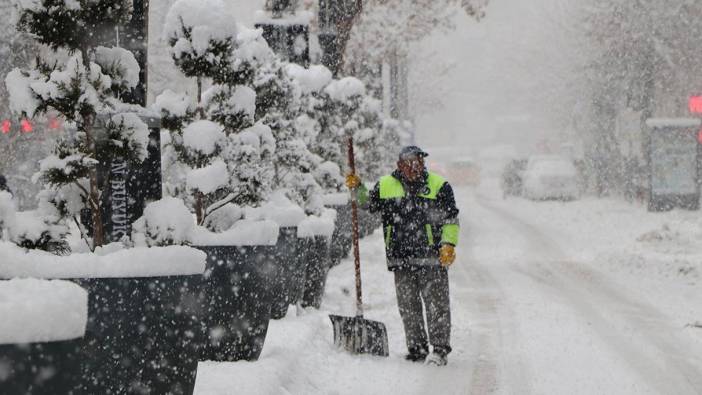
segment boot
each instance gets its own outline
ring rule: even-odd
[[[412,362],[424,362],[427,357],[429,351],[425,348],[419,347],[413,347],[409,349],[409,353],[405,356],[405,359]]]

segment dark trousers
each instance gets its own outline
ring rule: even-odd
[[[404,326],[407,346],[410,351],[428,351],[428,344],[431,344],[436,352],[447,354],[451,351],[450,342],[450,334],[451,324],[448,273],[446,268],[401,269],[394,272],[397,297],[399,310]],[[425,327],[423,309],[426,310],[426,319],[428,330],[428,337]]]

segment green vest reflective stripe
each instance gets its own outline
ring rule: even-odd
[[[380,199],[386,199],[401,198],[405,196],[405,192],[401,182],[391,175],[380,177],[379,186],[379,191]],[[431,199],[436,199],[439,191],[446,181],[443,177],[433,172],[429,172],[427,182],[429,189],[428,194],[419,194],[420,197]]]
[[[404,197],[404,189],[400,181],[392,176],[388,175],[380,178],[379,185],[379,191],[380,199],[386,199],[399,198]]]

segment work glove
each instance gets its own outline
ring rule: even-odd
[[[361,180],[359,176],[355,174],[351,173],[346,176],[345,185],[350,189],[355,189],[359,187],[361,183]]]
[[[447,267],[451,265],[456,259],[455,248],[452,244],[442,244],[439,251],[439,259],[441,267]]]

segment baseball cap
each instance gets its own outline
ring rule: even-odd
[[[411,145],[413,146],[406,146],[402,148],[399,154],[399,159],[401,160],[419,157],[425,157],[429,155],[427,153],[417,146]]]

